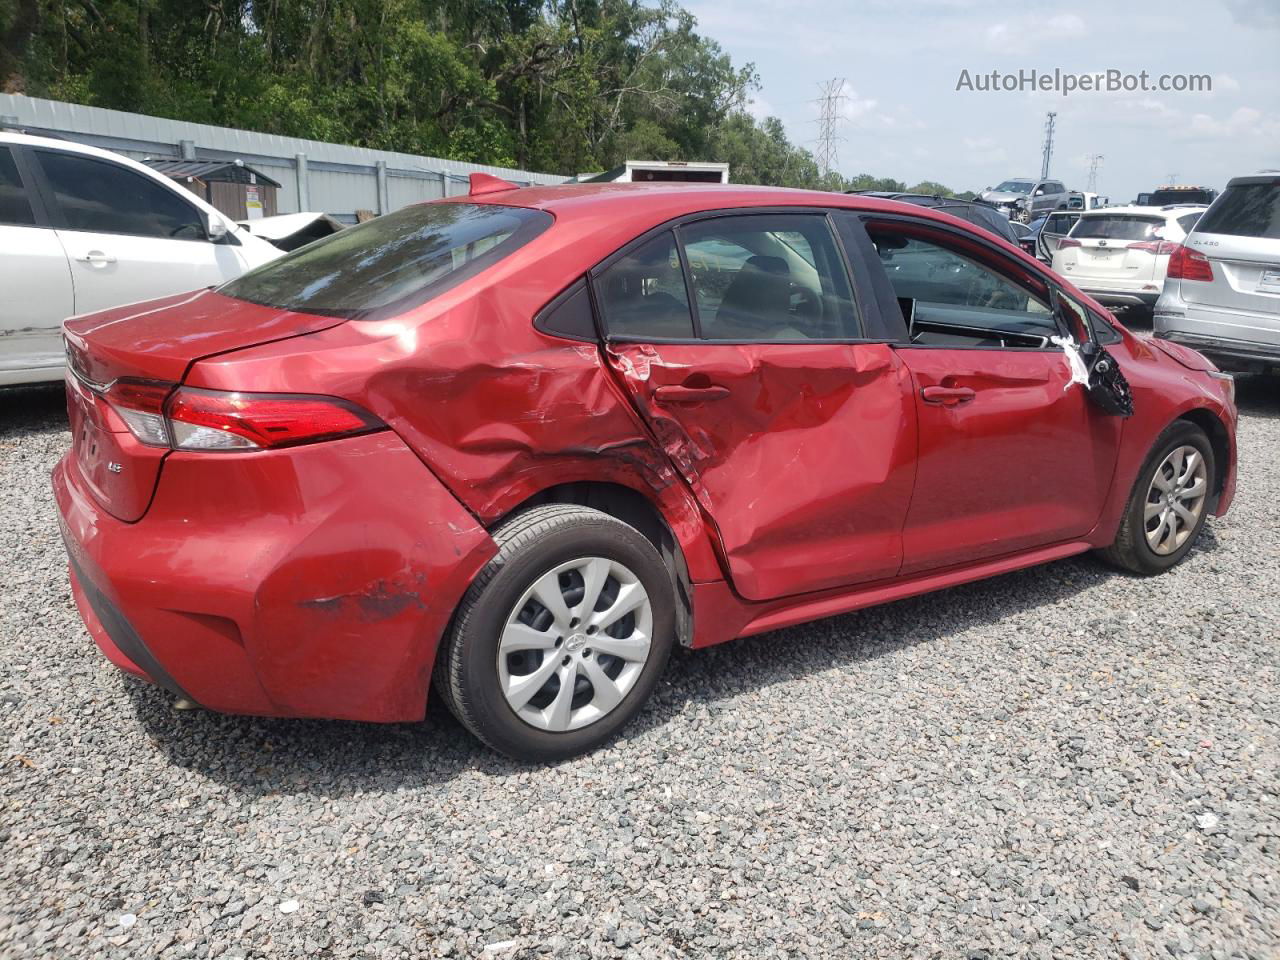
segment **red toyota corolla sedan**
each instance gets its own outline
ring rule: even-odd
[[[215,711],[392,722],[422,719],[431,682],[463,724],[491,746],[520,759],[574,755],[607,739],[642,708],[676,642],[696,648],[1094,550],[1135,573],[1158,574],[1188,554],[1209,514],[1223,515],[1234,495],[1236,418],[1232,381],[1191,349],[1131,336],[1099,305],[1017,249],[950,216],[875,198],[776,189],[686,185],[594,185],[523,189],[478,175],[469,196],[409,207],[306,247],[221,287],[73,319],[65,324],[73,447],[53,474],[77,606],[94,639],[117,666]]]

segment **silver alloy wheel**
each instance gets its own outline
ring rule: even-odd
[[[1157,555],[1171,555],[1183,545],[1196,527],[1204,507],[1208,486],[1207,468],[1202,454],[1195,446],[1183,445],[1171,451],[1155,472],[1148,491],[1144,508],[1144,529],[1148,544]]]
[[[639,679],[650,654],[654,614],[649,596],[637,576],[620,561],[599,557],[585,557],[561,564],[542,574],[527,588],[507,618],[498,646],[497,665],[502,690],[509,706],[522,721],[551,733],[575,730],[596,722],[616,708]]]

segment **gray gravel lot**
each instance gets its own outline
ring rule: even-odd
[[[47,476],[68,441],[59,389],[0,394],[0,500],[5,589],[0,607],[0,798],[0,957],[619,957],[1280,957],[1280,380],[1241,382],[1241,477],[1237,505],[1178,570],[1154,580],[1131,579],[1083,558],[704,651],[677,653],[649,710],[609,749],[550,768],[524,768],[487,753],[436,705],[424,724],[392,727],[239,718],[173,710],[166,695],[115,672],[91,645],[70,601]]]

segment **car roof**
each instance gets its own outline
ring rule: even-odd
[[[1206,204],[1175,204],[1173,205],[1149,206],[1131,205],[1106,207],[1085,211],[1053,211],[1080,213],[1082,217],[1096,218],[1115,215],[1132,216],[1139,216],[1151,218],[1175,219],[1188,213],[1208,209]]]
[[[557,217],[594,216],[606,211],[612,216],[623,217],[634,216],[635,220],[661,222],[688,214],[754,207],[822,207],[886,213],[909,213],[974,228],[971,223],[930,208],[882,197],[770,186],[648,182],[644,183],[586,183],[527,187],[473,196],[450,197],[449,202],[484,202],[546,210]]]
[[[1280,172],[1266,171],[1255,175],[1232,178],[1226,186],[1237,186],[1267,184],[1275,185],[1280,183]]]
[[[20,145],[36,148],[47,148],[117,161],[122,161],[142,169],[147,169],[144,165],[120,154],[87,145],[74,141],[55,137],[41,136],[0,129],[0,143]]]
[[[986,228],[938,209],[872,196],[768,186],[648,182],[642,183],[610,183],[543,185],[459,196],[430,202],[494,204],[546,210],[562,225],[574,228],[569,232],[606,246],[618,246],[681,217],[700,214],[739,213],[756,208],[766,213],[781,208],[841,209],[857,212],[905,216],[918,220],[930,220],[1004,244],[1010,255],[1040,267],[1013,241],[994,234]]]

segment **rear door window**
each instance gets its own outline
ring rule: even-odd
[[[416,204],[337,233],[303,247],[220,287],[224,295],[268,306],[313,313],[366,319],[376,314],[388,316],[413,307],[508,256],[549,227],[554,219],[544,211],[494,204],[434,203]]]
[[[685,281],[674,236],[670,231],[665,231],[631,251],[604,270],[597,281],[597,294],[610,337],[616,339],[694,339],[694,330]]]
[[[0,224],[23,226],[30,226],[35,224],[34,214],[26,191],[17,169],[11,150],[6,147],[0,147]]]
[[[1230,185],[1221,197],[1203,216],[1197,226],[1197,232],[1255,238],[1280,239],[1280,182]]]
[[[199,211],[175,192],[143,175],[111,162],[83,156],[42,150],[35,153],[53,194],[54,207],[65,230],[182,240],[206,240],[206,230]]]
[[[1164,225],[1164,220],[1160,218],[1117,215],[1112,216],[1082,217],[1071,231],[1071,237],[1077,239],[1111,239],[1131,241],[1149,240],[1155,236],[1155,231]]]
[[[827,217],[819,215],[772,214],[725,217],[696,222],[680,229],[701,337],[713,340],[781,341],[855,339],[861,335],[849,277]]]

